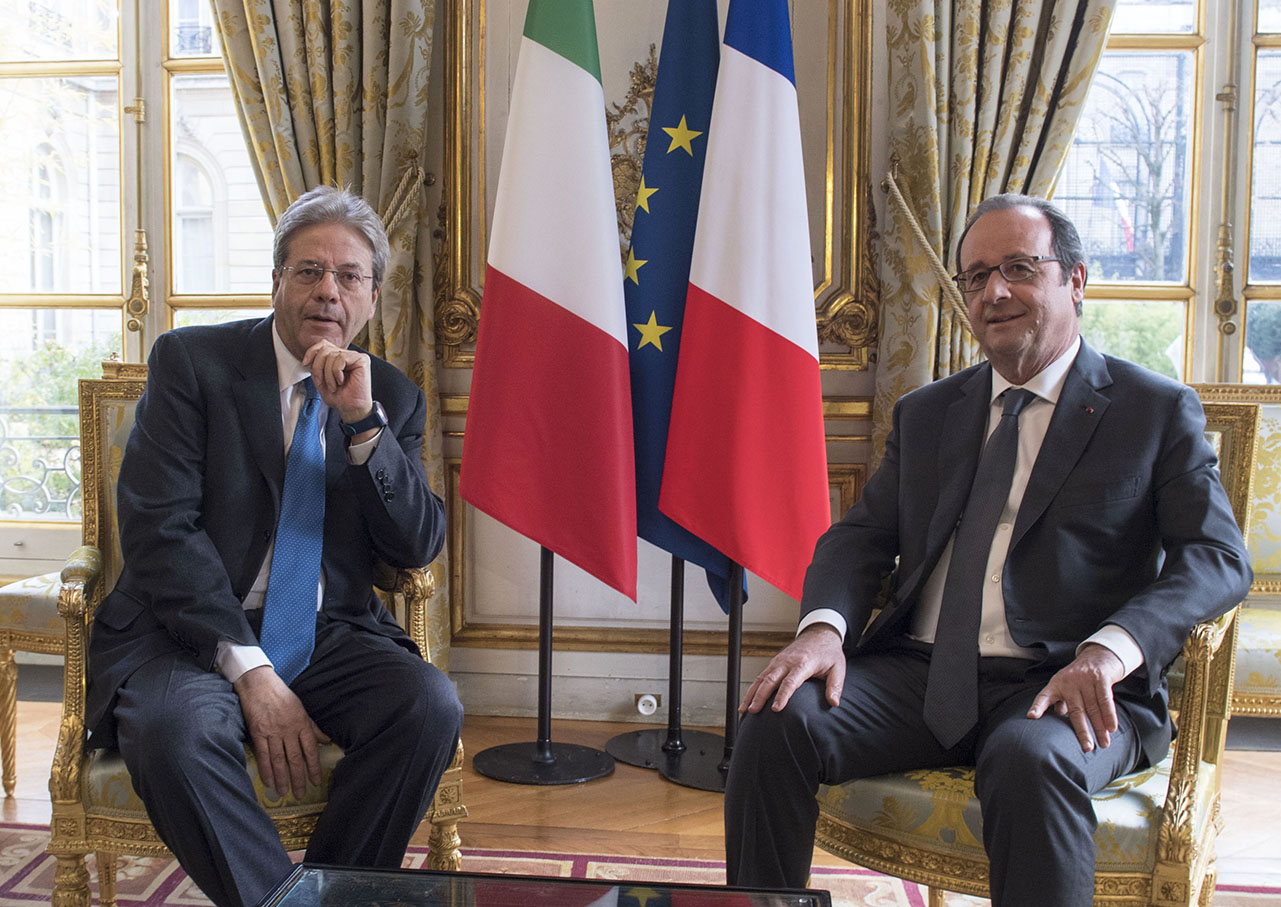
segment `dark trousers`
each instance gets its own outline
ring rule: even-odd
[[[891,772],[966,764],[976,766],[976,792],[982,807],[984,844],[991,866],[992,904],[1083,907],[1092,903],[1096,820],[1089,795],[1136,767],[1142,755],[1131,721],[1118,704],[1120,727],[1108,748],[1083,753],[1067,719],[1054,714],[1028,720],[1025,712],[1054,671],[1020,659],[982,658],[979,682],[980,724],[952,750],[942,748],[925,725],[922,715],[929,652],[906,648],[850,659],[839,707],[827,705],[821,681],[803,683],[781,713],[767,709],[744,717],[734,748],[724,797],[728,883],[756,887],[804,887],[809,874],[818,809],[815,798],[820,783],[835,784]]]
[[[320,614],[312,661],[291,686],[312,719],[345,753],[331,776],[327,805],[309,842],[306,861],[357,866],[399,868],[410,840],[431,803],[439,779],[452,760],[460,734],[462,710],[452,684],[445,675],[393,641]],[[187,656],[166,656],[149,662],[133,674],[121,690],[116,711],[120,752],[158,834],[198,886],[216,905],[255,905],[293,869],[272,822],[260,807],[246,763],[247,732],[234,688],[219,673],[204,670]]]

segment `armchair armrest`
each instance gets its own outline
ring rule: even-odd
[[[62,587],[59,594],[58,610],[64,621],[65,644],[63,709],[50,779],[50,793],[54,804],[70,801],[79,802],[79,783],[80,763],[86,738],[84,722],[87,638],[91,619],[89,599],[102,574],[102,556],[98,548],[83,546],[72,551],[61,572]]]
[[[1157,862],[1188,864],[1206,822],[1219,821],[1218,786],[1215,781],[1223,748],[1231,700],[1237,626],[1237,608],[1220,617],[1197,624],[1183,647],[1185,673],[1179,714],[1178,733],[1173,746],[1170,779],[1158,835]]]
[[[424,658],[429,661],[431,649],[427,616],[427,607],[436,587],[434,575],[430,566],[396,569],[379,561],[375,568],[375,585],[383,594],[384,601],[422,653]],[[397,596],[403,604],[403,609],[397,606]]]

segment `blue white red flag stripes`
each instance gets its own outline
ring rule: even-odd
[[[782,591],[798,599],[817,537],[829,526],[830,518],[809,235],[789,22],[785,0],[731,0],[722,50],[702,188],[660,500],[663,513]]]
[[[473,505],[635,600],[637,567],[636,500],[626,327],[612,178],[593,10],[590,0],[530,0],[519,54],[489,245],[486,278],[464,444],[460,492]]]
[[[728,609],[729,558],[661,513],[658,505],[700,192],[719,56],[719,27],[715,0],[674,0],[668,4],[656,83],[650,110],[650,125],[624,282],[630,341],[629,350],[636,461],[638,535],[659,547],[707,570],[710,587],[723,609]]]

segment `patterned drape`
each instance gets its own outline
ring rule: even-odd
[[[375,314],[360,342],[401,369],[425,391],[429,405],[423,459],[432,488],[444,496],[445,478],[436,369],[431,274],[431,216],[422,190],[422,163],[428,119],[428,87],[436,0],[212,0],[231,88],[262,195],[272,221],[305,190],[321,184],[347,187],[363,196],[388,223],[392,257]],[[435,563],[436,592],[430,610],[431,662],[447,670],[450,633],[448,606],[448,550]]]
[[[888,0],[887,23],[890,99],[890,148],[896,166],[894,180],[906,205],[889,204],[882,270],[881,322],[874,408],[877,456],[882,452],[895,401],[906,392],[979,361],[981,354],[961,315],[946,304],[937,274],[956,272],[955,245],[969,212],[986,196],[1009,191],[1048,197],[1067,152],[1091,80],[1103,50],[1115,0]]]

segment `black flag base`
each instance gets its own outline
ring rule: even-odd
[[[730,588],[725,717],[725,734],[720,746],[691,746],[677,759],[668,759],[659,765],[659,773],[665,778],[680,785],[704,790],[724,792],[728,770],[738,728],[738,704],[740,695],[740,672],[743,595],[743,565],[730,561],[729,590]]]
[[[559,785],[581,783],[606,776],[614,772],[614,759],[603,751],[580,745],[551,742],[551,716],[552,644],[553,628],[552,613],[554,554],[547,548],[542,546],[540,557],[538,699],[537,742],[505,744],[483,750],[473,757],[473,768],[486,777],[505,782],[541,785]]]
[[[656,769],[673,759],[679,761],[688,750],[724,748],[724,740],[722,736],[699,731],[682,730],[676,739],[672,741],[670,730],[654,728],[620,734],[610,739],[606,744],[606,751],[615,759],[626,764],[648,769]]]
[[[491,747],[476,754],[473,758],[473,767],[478,773],[495,780],[506,782],[539,785],[560,785],[580,783],[597,779],[613,773],[615,765],[614,759],[607,753],[590,747],[574,744],[541,741],[508,744]]]
[[[661,777],[683,786],[707,791],[724,792],[729,763],[724,739],[716,735],[702,735],[713,739],[716,743],[700,746],[692,745],[679,757],[663,759],[658,768]]]

